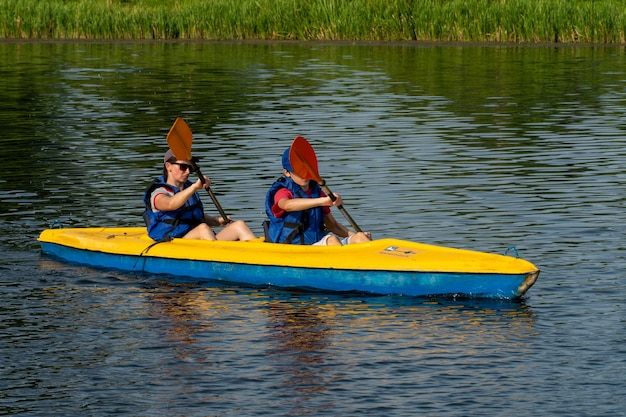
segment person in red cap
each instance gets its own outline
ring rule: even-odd
[[[164,157],[163,175],[153,181],[144,194],[144,201],[145,209],[144,214],[149,236],[156,241],[166,241],[175,238],[234,241],[239,240],[250,240],[256,238],[248,226],[241,220],[233,221],[219,217],[211,216],[205,213],[198,191],[211,185],[210,178],[205,177],[205,184],[199,179],[194,183],[188,179],[193,169],[189,161],[178,160],[172,151],[168,150]],[[211,228],[220,226],[225,227],[216,234]]]

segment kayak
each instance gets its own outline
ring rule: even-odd
[[[97,267],[153,274],[166,274],[170,280],[196,282],[222,281],[247,285],[386,295],[432,296],[515,299],[524,295],[537,279],[540,271],[531,263],[518,257],[445,247],[388,238],[344,246],[312,246],[266,243],[262,237],[251,241],[236,242],[176,239],[166,242],[156,242],[150,239],[143,227],[120,228],[64,228],[43,230],[38,239],[43,253],[65,261]]]

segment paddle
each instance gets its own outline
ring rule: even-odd
[[[180,117],[178,117],[173,124],[167,136],[167,142],[169,147],[177,158],[181,160],[188,160],[197,174],[202,183],[205,185],[206,181],[197,164],[198,159],[193,157],[191,151],[192,143],[193,139],[191,130],[185,121]],[[209,186],[206,189],[209,195],[223,220],[225,225],[230,222],[230,221]]]
[[[301,136],[297,136],[292,143],[289,154],[289,159],[295,174],[302,178],[315,180],[323,189],[332,201],[336,201],[336,197],[326,185],[326,182],[320,177],[316,155],[314,150],[307,140]],[[338,208],[346,219],[357,232],[363,232],[356,223],[343,207],[343,205],[339,205]]]

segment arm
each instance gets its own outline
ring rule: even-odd
[[[283,210],[288,212],[295,211],[301,211],[316,207],[325,206],[327,207],[338,206],[342,204],[342,198],[337,194],[335,194],[336,199],[334,202],[327,196],[322,196],[318,198],[283,198],[278,201],[278,206]]]
[[[160,194],[155,197],[154,202],[155,209],[162,211],[171,211],[176,210],[183,206],[194,193],[206,186],[208,187],[210,183],[209,179],[205,177],[207,184],[203,184],[199,179],[191,186],[171,196],[164,194]]]
[[[224,218],[220,217],[211,216],[205,213],[205,222],[211,227],[215,227],[224,225],[225,223]],[[229,221],[232,221],[231,217],[227,216],[229,219]]]
[[[339,223],[337,221],[331,213],[324,215],[324,223],[327,229],[331,232],[338,236],[342,237],[346,237],[353,234],[353,233],[349,231],[346,227]]]
[[[283,198],[278,201],[278,205],[281,209],[289,212],[294,211],[301,211],[320,206],[332,206],[333,204],[332,200],[328,197],[320,197],[318,198]]]

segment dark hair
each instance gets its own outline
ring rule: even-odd
[[[168,173],[167,169],[165,165],[166,162],[172,163],[177,161],[177,159],[175,156],[171,156],[167,161],[165,161],[163,168],[163,176],[166,182],[168,178]]]

